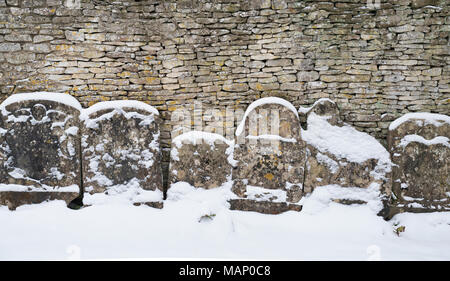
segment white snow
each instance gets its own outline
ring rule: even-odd
[[[294,138],[285,138],[278,135],[274,135],[266,134],[264,135],[260,135],[256,136],[250,135],[245,137],[252,140],[264,140],[275,141],[279,141],[295,143],[298,141]]]
[[[92,194],[86,193],[84,195],[83,203],[87,205],[102,205],[107,204],[112,205],[123,204],[127,204],[131,205],[132,203],[141,202],[153,202],[162,201],[163,197],[162,191],[158,190],[145,190],[142,188],[139,180],[134,178],[126,184],[112,185],[107,187],[108,194],[102,193],[96,193]]]
[[[190,131],[185,133],[181,134],[173,139],[171,140],[174,145],[170,151],[171,159],[175,161],[179,161],[178,152],[177,148],[181,147],[183,143],[187,143],[191,144],[196,145],[203,143],[209,144],[213,150],[216,141],[218,141],[226,144],[230,147],[228,147],[225,152],[227,156],[228,154],[227,161],[231,164],[229,165],[235,166],[237,163],[237,161],[233,159],[234,145],[234,141],[231,141],[219,134],[200,131]]]
[[[439,114],[423,112],[418,112],[416,113],[408,113],[400,117],[392,122],[389,127],[389,130],[394,130],[403,123],[410,120],[417,120],[417,122],[420,122],[420,125],[425,126],[423,125],[431,124],[438,127],[444,124],[445,123],[450,124],[450,116]]]
[[[308,107],[300,107],[298,110],[299,113],[307,114],[313,107],[320,103],[322,103],[326,101],[333,103],[334,103],[331,99],[327,98],[321,98],[315,102],[314,103],[312,106]]]
[[[109,101],[99,102],[93,105],[88,108],[82,110],[80,117],[81,120],[85,120],[89,118],[89,115],[95,112],[108,109],[115,109],[132,108],[147,111],[155,115],[159,115],[158,110],[152,106],[140,101],[132,100],[118,100],[114,101]]]
[[[351,162],[361,163],[369,159],[379,159],[386,163],[390,163],[390,156],[386,149],[373,137],[365,133],[361,132],[346,124],[342,127],[330,125],[325,119],[312,112],[309,116],[307,122],[307,130],[302,130],[302,139],[315,147],[322,153],[327,152],[332,154],[341,159],[344,158]]]
[[[190,131],[185,133],[181,134],[173,139],[172,142],[174,144],[179,148],[181,147],[183,143],[189,143],[195,145],[196,145],[200,144],[204,142],[212,146],[214,146],[215,141],[219,141],[229,145],[233,144],[232,143],[232,141],[226,139],[226,138],[219,134],[200,131]]]
[[[40,187],[28,186],[13,184],[0,184],[0,192],[4,191],[19,192],[26,192],[24,191],[31,192],[79,192],[79,186],[77,185],[73,185],[62,187],[55,187],[51,186],[43,185]]]
[[[5,207],[0,207],[0,219],[2,226],[0,237],[0,260],[97,259],[142,259],[149,260],[192,259],[209,260],[213,259],[336,260],[450,260],[450,212],[420,214],[402,213],[387,222],[375,214],[379,207],[376,197],[378,191],[330,186],[317,188],[311,195],[302,199],[303,209],[300,213],[292,211],[277,215],[268,215],[252,212],[230,211],[226,201],[230,196],[230,184],[211,190],[197,189],[186,183],[177,183],[170,188],[163,209],[156,209],[146,206],[132,206],[129,202],[111,201],[78,210],[69,210],[61,200],[34,205],[25,205],[12,212]],[[336,197],[346,197],[361,198],[374,203],[365,205],[343,205],[331,201]],[[393,232],[398,226],[406,226],[405,231],[398,235]]]
[[[26,93],[14,94],[10,96],[1,103],[0,107],[0,111],[5,112],[5,107],[13,103],[30,100],[42,100],[53,101],[61,103],[72,107],[78,110],[82,110],[82,106],[77,99],[68,94],[61,93],[43,92],[35,92],[31,93]]]
[[[255,186],[247,185],[247,189],[245,193],[247,199],[258,201],[284,202],[286,202],[286,200],[287,196],[286,191],[279,189],[269,189],[261,187]]]
[[[289,102],[281,98],[275,97],[266,97],[257,100],[250,104],[246,110],[242,119],[236,130],[235,135],[237,136],[241,135],[242,132],[244,128],[246,119],[250,113],[251,112],[256,108],[263,105],[268,104],[278,104],[286,107],[292,111],[295,115],[298,119],[299,118],[298,113],[295,107]]]
[[[434,138],[430,140],[428,140],[418,135],[415,134],[411,135],[407,135],[402,138],[400,144],[401,147],[406,147],[409,143],[414,142],[416,142],[424,144],[428,146],[432,145],[441,144],[450,148],[450,145],[449,138],[443,136],[439,136]]]

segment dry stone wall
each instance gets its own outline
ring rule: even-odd
[[[310,104],[323,97],[331,98],[339,105],[341,118],[346,122],[380,139],[386,138],[388,124],[397,117],[412,110],[448,114],[450,108],[449,73],[449,7],[445,0],[380,0],[380,7],[368,7],[366,0],[301,1],[285,0],[180,0],[176,1],[92,0],[71,1],[65,0],[0,0],[0,102],[13,93],[42,90],[69,93],[78,98],[85,108],[101,100],[133,99],[146,102],[156,107],[165,121],[161,131],[161,142],[165,150],[164,163],[168,166],[172,123],[168,122],[173,111],[179,106],[199,101],[210,106],[222,109],[226,104],[244,109],[253,101],[264,96],[280,96],[297,106]]]

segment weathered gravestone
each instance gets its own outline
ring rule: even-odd
[[[308,151],[307,170],[305,181],[305,188],[312,190],[317,186],[323,185],[336,184],[343,186],[361,187],[366,188],[372,183],[376,182],[381,186],[385,187],[389,186],[389,179],[390,165],[389,154],[385,148],[374,138],[367,134],[360,132],[343,122],[339,117],[339,111],[336,104],[332,101],[328,99],[320,99],[309,109],[301,108],[299,111],[307,115],[307,127],[302,136],[306,143]]]
[[[426,113],[408,113],[392,122],[389,128],[388,141],[389,150],[394,164],[392,174],[394,203],[391,212],[393,213],[406,211],[413,212],[446,211],[450,210],[450,117],[446,115]]]
[[[180,135],[174,138],[172,142],[171,156],[169,174],[169,180],[171,184],[183,181],[188,183],[193,186],[202,188],[209,189],[221,186],[231,178],[232,162],[233,142],[229,141],[219,134],[196,131],[192,131]]]
[[[305,159],[305,149],[300,137],[300,124],[296,109],[284,99],[271,97],[257,100],[248,107],[241,122],[236,131],[236,144],[234,150],[234,159],[238,162],[232,173],[233,185],[232,191],[240,198],[230,200],[231,209],[254,211],[275,214],[290,210],[301,211],[301,206],[297,204],[304,194],[303,183]]]
[[[81,117],[83,123],[82,146],[83,181],[85,193],[122,196],[136,205],[145,204],[153,207],[162,208],[162,180],[159,121],[159,112],[151,106],[142,102],[134,101],[109,101],[98,103],[84,110]],[[95,204],[95,196],[88,196],[86,204]]]
[[[0,163],[2,172],[0,172],[0,204],[7,205],[11,210],[23,204],[38,203],[48,200],[59,199],[69,202],[79,196],[81,183],[80,173],[81,168],[79,159],[80,155],[79,117],[81,106],[76,99],[66,94],[39,92],[12,95],[3,102],[0,107],[2,123],[0,131],[0,154],[1,158]]]
[[[354,187],[375,189],[380,191],[380,195],[386,201],[390,194],[390,178],[391,164],[388,151],[374,138],[367,134],[359,131],[346,124],[340,119],[337,105],[329,99],[319,99],[311,108],[300,108],[299,113],[306,115],[307,127],[302,134],[302,138],[306,143],[308,155],[306,163],[306,169],[304,187],[307,192],[312,192],[317,186],[336,185],[343,187]],[[349,198],[336,198],[335,202],[348,203],[368,203],[363,201]]]

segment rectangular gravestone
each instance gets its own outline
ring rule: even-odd
[[[83,127],[82,142],[83,162],[83,177],[85,193],[85,204],[95,204],[95,199],[103,196],[103,200],[113,200],[120,197],[136,205],[144,204],[162,209],[162,178],[159,121],[159,112],[151,106],[142,102],[134,101],[110,101],[98,103],[83,111],[82,115]]]

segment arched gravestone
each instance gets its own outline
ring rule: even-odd
[[[110,101],[98,103],[82,111],[81,117],[83,125],[82,143],[83,161],[82,159],[84,189],[88,194],[123,195],[129,198],[135,205],[146,204],[153,207],[162,208],[162,176],[160,147],[159,112],[153,107],[141,101]]]
[[[219,187],[229,180],[231,176],[232,164],[232,158],[233,142],[226,139],[222,136],[218,134],[199,131],[192,131],[180,135],[174,138],[172,142],[171,156],[169,174],[169,181],[171,184],[182,181],[187,182],[193,186],[208,189]]]
[[[2,171],[0,175],[0,204],[8,205],[10,209],[14,209],[21,204],[39,203],[47,200],[60,199],[69,202],[79,196],[81,183],[80,173],[81,168],[79,159],[80,155],[79,116],[81,106],[76,99],[66,94],[39,92],[12,95],[3,102],[0,107],[2,123],[0,131],[0,154],[3,158],[0,162]]]
[[[388,139],[389,151],[394,164],[392,174],[394,203],[390,213],[407,211],[411,212],[450,211],[450,116],[440,114],[422,113],[408,113],[392,122],[389,128]]]
[[[232,191],[240,198],[230,200],[231,209],[254,211],[275,214],[290,210],[301,210],[301,206],[297,204],[303,195],[303,183],[305,159],[305,148],[300,136],[300,125],[297,111],[289,102],[280,98],[271,97],[257,100],[248,107],[241,122],[236,131],[236,144],[234,148],[234,159],[238,162],[232,173],[233,184]]]

